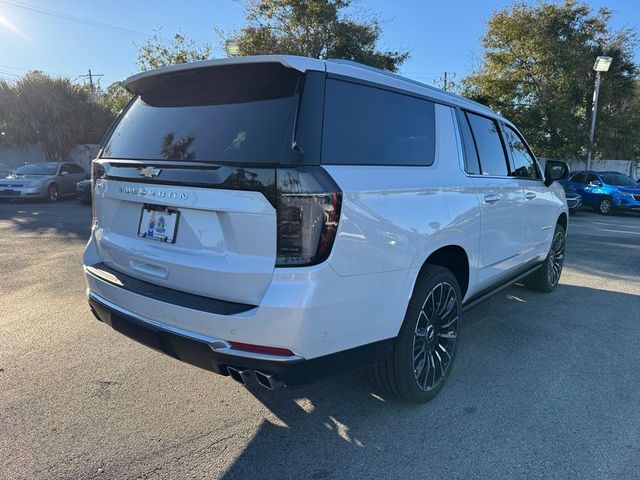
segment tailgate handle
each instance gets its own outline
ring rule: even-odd
[[[149,263],[136,260],[130,260],[129,264],[132,269],[140,273],[158,278],[164,279],[168,279],[168,268],[163,266],[155,265]]]

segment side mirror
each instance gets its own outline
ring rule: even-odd
[[[588,186],[593,187],[602,187],[602,183],[601,182],[596,180],[597,181],[594,181],[590,182]]]
[[[70,175],[69,174],[69,172],[67,171],[63,171],[59,174],[62,176]]]
[[[545,185],[550,186],[553,182],[565,179],[567,179],[569,175],[569,167],[567,163],[562,161],[548,160],[545,164]]]

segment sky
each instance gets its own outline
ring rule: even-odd
[[[162,37],[170,37],[178,31],[199,42],[212,44],[215,58],[225,56],[214,26],[229,32],[244,26],[244,11],[235,0],[132,1],[128,0],[0,0],[0,76],[13,81],[29,70],[37,69],[53,75],[66,76],[80,82],[87,81],[82,77],[90,68],[93,74],[103,74],[98,78],[103,88],[136,72],[137,45],[142,44],[154,30],[160,28]],[[430,84],[440,83],[445,71],[455,79],[463,78],[479,65],[482,53],[480,40],[486,28],[486,23],[494,10],[510,4],[513,0],[359,0],[359,6],[379,15],[383,22],[383,35],[380,42],[382,48],[411,50],[411,58],[401,66],[400,74]],[[640,0],[593,0],[589,2],[594,8],[605,6],[614,11],[613,27],[640,28]],[[640,64],[640,50],[635,58]]]

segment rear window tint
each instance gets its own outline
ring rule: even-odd
[[[217,163],[279,163],[288,139],[290,140],[295,110],[295,95],[300,73],[277,64],[249,64],[200,69],[151,78],[141,85],[133,85],[140,94],[126,111],[104,147],[102,157],[123,159],[199,161]]]
[[[496,121],[486,117],[466,112],[479,156],[482,173],[488,175],[504,176],[508,175],[508,170],[505,153],[498,129],[498,125]]]
[[[467,173],[472,174],[480,174],[481,172],[478,154],[475,146],[467,117],[462,113],[460,113],[459,117],[465,154],[465,168]]]
[[[330,164],[383,165],[431,165],[434,160],[435,136],[434,103],[430,101],[378,88],[335,79],[328,79],[326,85],[326,96],[322,148],[322,163]]]

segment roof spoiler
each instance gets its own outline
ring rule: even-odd
[[[301,72],[311,71],[325,71],[326,67],[323,60],[309,58],[305,57],[288,55],[261,55],[257,56],[249,56],[235,57],[178,64],[147,71],[136,74],[125,79],[124,84],[126,88],[130,93],[137,94],[140,90],[140,86],[150,79],[162,75],[227,65],[269,63],[279,63],[288,68],[292,68]]]

